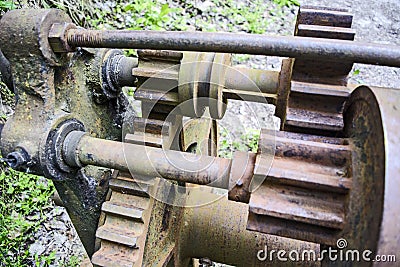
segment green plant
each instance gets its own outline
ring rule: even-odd
[[[251,55],[245,54],[233,54],[232,57],[234,62],[236,62],[240,64],[243,63],[247,62],[251,57]]]
[[[138,30],[143,28],[147,28],[147,27],[151,29],[158,30],[164,29],[164,24],[170,21],[172,19],[168,15],[171,11],[168,4],[162,4],[161,7],[156,4],[156,2],[145,0],[138,0],[128,4],[124,7],[124,11],[131,11],[137,15],[137,19],[133,21],[137,24],[131,26],[130,28],[134,30]]]
[[[299,6],[300,4],[298,0],[274,0],[272,1],[282,7],[283,6],[288,6],[288,7],[292,5],[294,5]]]
[[[247,131],[246,134],[242,135],[242,137],[247,146],[248,151],[255,153],[257,152],[258,148],[258,143],[260,136],[260,130],[255,129],[251,129]]]
[[[46,180],[38,176],[18,172],[3,166],[0,176],[0,266],[23,266],[27,265],[29,255],[28,246],[30,239],[41,223],[45,218],[44,213],[49,204],[49,199],[54,191],[54,186]]]
[[[128,87],[127,94],[129,96],[134,96],[135,90],[134,88],[130,87],[129,89]]]
[[[77,256],[74,255],[72,256],[67,260],[63,262],[59,263],[60,267],[79,267],[81,263],[81,259]]]
[[[177,8],[170,8],[169,4],[162,1],[136,0],[129,3],[122,1],[112,1],[109,5],[101,4],[94,5],[91,12],[91,17],[86,17],[86,21],[90,27],[101,29],[113,29],[150,30],[181,29],[185,29],[185,21],[179,14],[181,13],[181,9]]]
[[[54,262],[56,253],[55,250],[48,255],[43,255],[37,256],[39,255],[35,254],[35,266],[37,267],[48,266],[52,263]]]
[[[218,21],[222,20],[225,18],[229,18],[228,23],[226,28],[223,27],[224,24],[220,25],[221,30],[228,31],[235,31],[239,30],[251,33],[256,33],[260,34],[265,33],[269,20],[265,8],[264,2],[261,0],[256,0],[252,1],[251,5],[244,2],[238,3],[232,0],[222,1],[214,0],[213,2],[215,6],[215,12],[213,12],[215,19],[210,21],[215,24],[218,24]]]
[[[226,128],[220,128],[220,135],[218,147],[218,156],[227,158],[231,158],[232,157],[231,150],[231,144],[228,139],[229,134]]]
[[[7,11],[15,8],[14,1],[0,1],[0,12],[5,12]]]
[[[248,151],[256,153],[258,149],[258,142],[260,135],[260,130],[254,129],[250,129],[241,135],[239,140],[235,140],[231,141],[229,139],[229,134],[226,128],[223,128],[220,133],[219,148],[218,154],[220,157],[231,158],[232,156],[232,152],[237,151]]]

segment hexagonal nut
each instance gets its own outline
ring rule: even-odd
[[[73,47],[69,46],[67,40],[67,34],[68,30],[78,28],[72,23],[56,23],[51,26],[48,36],[48,40],[50,45],[55,53],[63,53],[76,51]]]

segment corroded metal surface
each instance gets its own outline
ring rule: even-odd
[[[208,205],[185,209],[178,238],[178,252],[175,256],[175,266],[186,266],[190,258],[200,258],[205,257],[217,262],[243,267],[248,266],[319,266],[319,263],[303,261],[303,262],[279,261],[277,258],[269,259],[265,261],[258,259],[257,254],[260,250],[268,249],[268,251],[281,249],[287,251],[294,250],[301,254],[303,250],[312,250],[319,255],[319,244],[311,243],[276,236],[272,236],[246,230],[246,224],[248,212],[248,208],[246,204],[227,200],[225,197]],[[213,195],[209,189],[202,192],[198,192],[188,197],[187,201],[191,203],[201,203],[204,198],[213,198]]]
[[[14,75],[16,88],[15,93],[18,100],[13,116],[6,123],[1,135],[2,151],[3,155],[11,154],[15,151],[26,151],[29,159],[23,167],[28,168],[30,172],[46,176],[54,180],[55,186],[66,207],[78,233],[88,253],[91,254],[93,250],[95,227],[99,218],[100,208],[106,193],[110,174],[109,170],[89,167],[79,170],[75,168],[70,169],[62,164],[60,154],[60,145],[65,134],[69,131],[66,123],[73,121],[83,124],[85,129],[94,135],[103,138],[115,138],[120,135],[118,128],[112,127],[114,118],[117,113],[116,109],[107,102],[102,105],[96,104],[93,89],[101,86],[99,71],[94,70],[97,66],[101,66],[101,51],[94,51],[82,50],[74,55],[56,54],[52,51],[48,38],[48,34],[52,25],[56,23],[69,23],[70,20],[66,14],[57,10],[15,10],[3,16],[0,23],[1,37],[1,49],[10,62]]]
[[[289,96],[291,89],[291,79],[294,60],[292,59],[285,59],[282,61],[282,65],[279,77],[279,81],[277,93],[277,98],[275,104],[276,106],[275,115],[281,119],[281,124],[280,129],[283,130],[286,121],[287,113],[287,109]]]
[[[249,153],[237,151],[233,153],[232,165],[229,182],[229,191],[228,196],[229,200],[247,203],[249,202],[251,192],[250,191],[250,184],[253,177],[253,173],[256,159],[256,155],[252,153]]]
[[[279,72],[241,68],[232,68],[231,63],[231,55],[219,53],[181,52],[159,50],[139,50],[139,66],[133,69],[131,74],[139,80],[136,84],[135,99],[142,101],[142,109],[144,116],[149,118],[155,115],[155,119],[165,119],[166,114],[177,114],[194,118],[201,117],[208,106],[210,115],[214,119],[222,119],[227,106],[227,99],[235,99],[265,103],[269,102],[274,103],[277,97],[279,78]],[[290,76],[287,76],[285,81],[290,84]]]
[[[333,138],[286,132],[279,132],[275,138],[276,146],[275,158],[263,184],[250,198],[248,229],[261,232],[321,243],[326,245],[335,246],[338,238],[346,238],[350,248],[360,251],[370,250],[373,255],[399,255],[393,248],[399,243],[398,226],[398,206],[395,202],[399,195],[397,183],[398,164],[394,160],[396,156],[396,138],[390,135],[398,125],[398,113],[396,107],[399,94],[395,89],[371,88],[361,86],[353,92],[346,106],[344,120],[345,127],[344,138]],[[337,266],[335,262],[325,259],[323,264],[327,266]],[[268,135],[263,134],[259,144],[268,143]],[[371,261],[363,264],[373,265]]]
[[[148,192],[145,188],[152,188],[152,184],[144,184],[127,174],[119,173],[117,170],[110,182],[110,188],[109,197],[102,205],[102,215],[99,222],[99,226],[96,232],[97,242],[96,252],[92,257],[92,263],[97,266],[141,266],[147,230],[152,204]]]
[[[288,131],[306,133],[312,133],[318,135],[335,136],[339,135],[343,128],[343,123],[342,112],[344,104],[350,93],[350,88],[343,86],[334,86],[321,84],[303,83],[292,81],[292,83],[287,109],[286,119],[284,129]]]
[[[280,73],[279,71],[275,71],[260,69],[250,69],[239,66],[233,66],[233,68],[228,68],[227,70],[225,82],[225,87],[229,89],[234,90],[241,91],[241,93],[252,92],[271,94],[276,94],[279,84],[279,77]]]
[[[130,171],[141,175],[153,177],[160,177],[181,182],[186,182],[203,185],[213,184],[215,186],[223,188],[227,188],[230,170],[231,161],[228,159],[203,155],[198,155],[171,150],[163,150],[158,148],[107,140],[94,138],[87,135],[82,136],[77,132],[72,132],[67,138],[75,139],[76,133],[79,139],[77,146],[67,147],[65,154],[67,158],[70,153],[77,154],[80,162],[83,166],[87,165],[91,165],[120,170],[126,172]]]
[[[164,121],[170,112],[174,110],[179,103],[178,86],[178,80],[179,68],[183,55],[181,52],[166,51],[162,50],[158,51],[150,50],[139,50],[138,55],[139,64],[137,68],[132,69],[132,75],[138,80],[135,84],[136,90],[134,95],[135,99],[141,101],[142,117],[148,119],[152,119]]]
[[[294,134],[287,132],[277,132],[275,137],[266,132],[262,132],[259,143],[261,154],[273,144],[270,140],[273,136],[275,145],[275,155],[270,169],[261,168],[255,169],[254,175],[264,175],[265,179],[260,188],[251,194],[249,205],[249,219],[247,228],[251,230],[314,242],[333,245],[340,236],[340,231],[344,228],[346,215],[347,197],[352,185],[351,163],[352,165],[352,150],[344,139],[332,138],[301,134]]]
[[[346,133],[351,136],[356,153],[355,163],[353,169],[353,176],[358,178],[353,185],[355,193],[351,197],[352,204],[349,208],[352,214],[349,218],[351,225],[348,230],[351,237],[351,243],[355,248],[372,250],[373,254],[388,255],[396,255],[397,259],[399,255],[397,248],[400,238],[398,229],[399,215],[398,199],[399,195],[399,181],[398,176],[399,172],[398,157],[398,136],[395,134],[399,126],[399,113],[397,108],[399,101],[399,94],[397,89],[371,88],[364,86],[360,86],[353,93],[346,107],[345,117]]]
[[[319,39],[304,37],[269,36],[253,34],[243,34],[200,32],[138,31],[108,31],[77,29],[68,31],[68,44],[77,47],[131,48],[144,49],[161,49],[208,52],[233,53],[239,53],[312,59],[322,57],[336,61],[351,61],[359,63],[387,65],[388,66],[400,66],[400,51],[397,46],[383,45],[339,40]]]
[[[16,109],[15,115],[9,120],[3,129],[2,134],[2,154],[6,156],[7,154],[12,152],[16,147],[20,147],[26,151],[33,162],[41,163],[43,155],[39,152],[40,144],[45,144],[48,132],[56,125],[51,123],[51,117],[54,116],[55,104],[55,71],[54,66],[60,65],[62,60],[53,53],[47,41],[47,32],[54,21],[69,21],[69,19],[64,13],[54,10],[37,10],[32,13],[25,10],[7,13],[2,19],[0,23],[1,35],[1,50],[8,59],[14,72],[19,73],[15,78],[16,89],[15,93],[19,99],[15,109]],[[35,171],[40,172],[47,169],[46,164],[33,164],[31,168]],[[15,17],[19,17],[19,23],[16,23]],[[14,32],[22,32],[25,34],[17,34]],[[36,127],[40,124],[42,128]],[[36,138],[31,138],[33,134]],[[37,71],[42,68],[41,72]]]
[[[338,11],[334,9],[306,6],[300,8],[297,17],[295,35],[300,36],[316,38],[325,38],[335,40],[346,40],[353,41],[355,33],[351,28],[353,15],[345,10]],[[335,60],[331,61],[320,57],[318,61],[298,58],[294,63],[293,76],[293,80],[312,83],[324,84],[347,85],[347,77],[353,66],[353,62],[344,60],[339,62]]]
[[[209,100],[209,110],[211,118],[216,119],[221,119],[224,115],[226,111],[227,105],[227,99],[225,95],[224,97],[223,90],[225,87],[225,83],[226,79],[227,69],[231,67],[231,54],[217,53],[214,58],[209,83],[210,89],[209,87],[209,92],[208,96]]]
[[[99,222],[99,226],[96,232],[97,242],[96,252],[92,258],[92,262],[97,266],[147,266],[155,264],[158,261],[164,263],[168,261],[168,257],[164,259],[160,254],[166,243],[173,239],[175,233],[168,231],[165,227],[169,218],[164,219],[164,210],[168,208],[168,214],[172,212],[179,212],[180,208],[171,208],[166,204],[159,202],[153,197],[156,193],[159,187],[157,179],[151,179],[143,180],[138,177],[134,177],[128,172],[121,172],[115,171],[113,179],[109,182],[110,186],[109,199],[103,203],[102,210],[102,216]],[[127,131],[124,142],[131,144],[145,144],[152,147],[159,147],[171,145],[170,141],[163,141],[163,137],[169,139],[175,139],[168,130],[155,127],[153,126],[162,124],[166,122],[153,120],[147,122],[151,127],[146,127],[146,121],[137,121],[134,133]],[[156,227],[162,224],[161,231]],[[179,217],[173,214],[171,219]]]
[[[106,52],[102,61],[101,71],[102,93],[107,99],[117,98],[122,90],[122,87],[127,86],[131,86],[134,84],[135,78],[132,74],[132,69],[137,67],[138,63],[137,58],[127,57],[123,55],[123,51],[117,50],[110,50]]]
[[[398,198],[400,195],[400,180],[398,176],[400,172],[400,165],[398,160],[400,157],[400,151],[399,146],[400,142],[398,134],[395,134],[400,126],[400,116],[399,109],[400,97],[398,89],[371,88],[379,104],[383,130],[383,135],[385,155],[384,154],[385,162],[385,188],[382,219],[380,229],[377,254],[384,255],[396,255],[396,259],[400,258],[399,251],[393,248],[397,247],[400,243],[400,237],[399,228],[400,214],[398,202]],[[358,90],[366,90],[361,88]],[[375,153],[379,152],[375,150]]]
[[[213,64],[215,53],[184,53],[184,55],[179,72],[178,89],[179,97],[181,105],[179,107],[183,115],[191,117],[200,117],[204,114],[207,103],[205,103],[205,99],[208,95],[208,91],[210,90],[210,86],[209,82]]]
[[[298,23],[301,24],[310,25],[331,26],[347,28],[351,27],[353,18],[352,14],[349,14],[347,9],[341,8],[322,7],[318,6],[319,7],[305,5],[301,7],[302,11],[302,15],[298,19]]]
[[[318,60],[297,58],[294,63],[290,93],[288,98],[285,117],[281,117],[284,122],[282,129],[288,131],[330,136],[336,136],[343,130],[343,122],[342,113],[344,104],[350,93],[350,89],[346,87],[348,75],[352,68],[354,62],[345,60],[339,61],[320,57]],[[352,41],[354,38],[354,32],[350,29],[353,15],[344,10],[314,7],[300,7],[297,17],[295,35],[316,38],[328,38],[334,40],[339,39]]]
[[[12,76],[12,74],[11,67],[9,62],[0,49],[0,67],[1,79],[2,81],[12,93],[15,93],[15,89],[14,80]]]
[[[75,50],[67,44],[67,33],[69,29],[74,29],[78,28],[72,23],[64,22],[66,23],[54,23],[51,27],[48,34],[48,38],[49,44],[54,52],[56,53],[65,52],[72,52]]]
[[[197,119],[192,119],[185,122],[181,134],[181,150],[201,155],[209,155],[216,156],[217,154],[218,137],[216,132],[217,130],[216,128],[217,126],[215,121],[211,119],[207,118],[199,118]]]

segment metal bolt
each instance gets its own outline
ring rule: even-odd
[[[72,23],[57,23],[53,24],[49,31],[48,40],[51,47],[55,53],[61,53],[72,52],[76,49],[68,45],[67,38],[67,34],[68,30],[72,29],[76,29],[76,26]]]
[[[14,151],[10,153],[9,153],[4,161],[12,168],[17,168],[28,163],[30,159],[28,154],[25,150],[21,148],[16,148],[18,149]]]

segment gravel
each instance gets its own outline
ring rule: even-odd
[[[300,0],[302,5],[329,6],[333,7],[348,8],[355,14],[353,21],[353,27],[356,31],[356,40],[388,44],[400,44],[400,2],[396,0],[350,0],[335,1],[329,0]],[[47,215],[49,217],[35,235],[35,242],[31,245],[29,250],[30,254],[49,255],[51,251],[56,251],[56,267],[61,262],[67,261],[73,255],[83,258],[84,250],[64,208],[56,207]],[[226,128],[232,135],[228,137],[231,141],[240,140],[240,136],[248,129],[266,127],[275,127],[279,126],[279,119],[272,116],[274,109],[273,105],[251,104],[233,101],[229,105],[226,116],[220,121],[221,126]],[[400,88],[399,68],[394,68],[355,64],[352,73],[359,69],[359,75],[352,75],[350,82],[353,83],[387,87]],[[266,0],[266,13],[276,15],[269,18],[271,22],[267,26],[267,34],[291,35],[294,28],[294,22],[298,7],[283,7],[281,12],[277,11],[279,7]],[[280,69],[280,58],[267,58],[263,56],[251,56],[249,60],[244,62],[237,56],[234,64],[242,64],[254,68]],[[205,17],[210,10],[215,6],[212,1],[189,1],[201,11],[202,15],[189,21],[192,30],[196,28],[196,24]],[[225,23],[230,18],[224,18],[219,25]],[[247,3],[242,0],[237,3]],[[175,1],[170,5],[177,5]],[[220,29],[217,24],[215,28]]]
[[[46,219],[39,229],[34,235],[34,242],[30,245],[29,250],[32,260],[32,266],[36,266],[34,264],[35,255],[46,257],[55,251],[53,264],[49,266],[73,266],[71,264],[73,260],[81,262],[86,254],[80,240],[64,207],[57,206],[53,204],[53,208],[46,214]],[[42,261],[43,264],[44,259]]]
[[[348,0],[342,1],[318,0],[301,0],[302,5],[323,5],[341,8],[348,8],[354,14],[353,23],[353,27],[356,32],[356,41],[371,42],[385,44],[400,44],[400,1],[396,0],[382,0],[378,1],[368,0]],[[352,77],[349,82],[353,83],[395,88],[400,88],[400,80],[398,79],[400,72],[399,68],[355,64],[353,70],[360,70],[359,74]]]

